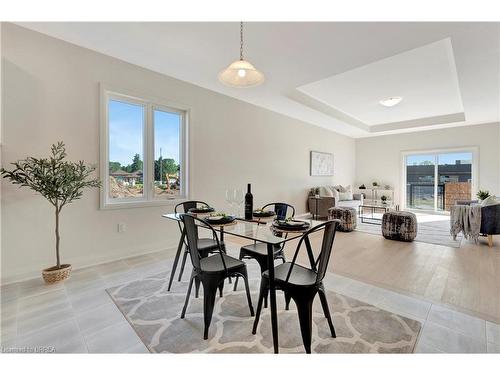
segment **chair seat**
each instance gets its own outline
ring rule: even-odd
[[[248,253],[260,256],[267,256],[267,244],[265,243],[256,243],[247,245],[241,247],[241,250],[243,250],[247,253]],[[275,247],[275,253],[280,251],[280,247]]]
[[[223,265],[220,253],[204,258],[200,258],[200,266],[202,271],[209,273],[215,273],[224,271],[224,265]],[[230,271],[240,267],[246,267],[244,262],[232,257],[225,254],[221,254],[223,255],[227,270]]]
[[[206,251],[214,249],[218,249],[217,241],[211,238],[201,238],[199,239],[198,240],[198,250],[201,251]]]
[[[297,264],[295,264],[289,279],[288,282],[290,284],[302,286],[311,286],[316,285],[317,273],[307,268],[301,266]],[[291,264],[290,262],[286,262],[275,267],[275,280],[278,284],[280,283],[285,283],[286,278],[288,274]],[[262,275],[264,277],[269,278],[269,271],[265,271]]]

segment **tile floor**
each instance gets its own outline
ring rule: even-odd
[[[159,252],[74,271],[71,278],[63,284],[48,286],[38,279],[1,287],[1,346],[3,350],[28,347],[47,351],[81,353],[87,352],[98,353],[124,352],[129,353],[147,353],[148,351],[106,293],[106,288],[166,270],[171,268],[172,252]],[[496,324],[423,300],[403,295],[329,272],[325,280],[326,287],[338,292],[422,322],[423,327],[416,349],[416,353],[500,353],[500,325]]]

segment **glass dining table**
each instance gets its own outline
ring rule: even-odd
[[[225,225],[213,226],[216,231],[220,233],[220,241],[223,242],[225,235],[234,236],[267,244],[267,254],[269,274],[269,291],[272,333],[274,352],[279,353],[278,336],[278,327],[276,297],[276,290],[274,276],[274,246],[283,244],[302,236],[303,231],[288,231],[284,236],[278,236],[279,232],[271,226],[271,220],[254,220],[236,219],[236,223],[229,225]],[[184,246],[185,234],[183,230],[178,246],[176,255],[174,261],[174,270]],[[315,264],[310,243],[306,236],[305,243],[310,262]],[[165,214],[161,217],[178,222],[181,222],[181,214]],[[309,229],[323,222],[312,220],[302,220],[310,223]]]

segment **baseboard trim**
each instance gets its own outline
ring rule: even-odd
[[[174,253],[177,247],[178,246],[169,246],[169,247],[157,249],[151,249],[139,251],[125,255],[125,256],[117,254],[110,256],[105,256],[93,261],[84,261],[80,262],[76,260],[70,261],[69,259],[68,263],[72,264],[73,270],[79,270],[85,268],[120,260],[124,260],[138,256],[143,255],[151,254],[162,251],[171,251]],[[30,270],[29,272],[20,273],[12,276],[6,277],[1,278],[0,286],[5,286],[7,285],[30,280],[38,278],[41,278],[41,269],[34,270]]]

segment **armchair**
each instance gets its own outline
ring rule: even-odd
[[[493,245],[493,235],[500,235],[500,204],[495,204],[497,205],[492,205],[481,207],[481,222],[480,233],[488,236],[488,244],[491,248]],[[473,203],[478,203],[478,200],[459,200],[455,203],[458,205],[470,205]]]

